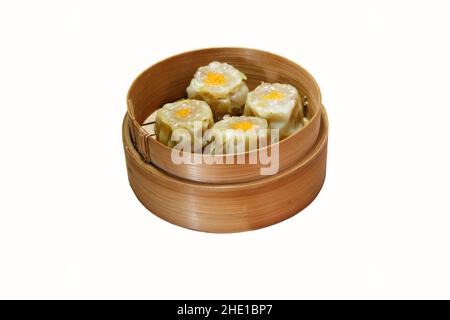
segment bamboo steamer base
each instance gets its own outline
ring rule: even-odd
[[[226,184],[213,184],[190,181],[173,176],[144,161],[134,146],[131,139],[128,115],[126,115],[123,124],[123,138],[129,182],[138,199],[147,209],[162,219],[179,226],[199,231],[219,233],[225,233],[238,232],[259,229],[280,222],[293,216],[309,205],[316,197],[320,191],[325,180],[327,151],[328,121],[324,108],[322,112],[320,133],[315,145],[307,156],[300,162],[290,168],[272,176],[249,182]]]

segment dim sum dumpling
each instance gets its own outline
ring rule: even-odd
[[[302,127],[303,123],[303,108],[302,101],[296,88],[288,84],[272,83],[263,83],[254,90],[249,93],[244,111],[244,115],[249,116],[256,116],[267,120],[270,129],[278,129],[280,139],[283,139]]]
[[[222,63],[215,61],[208,65],[199,68],[196,72],[187,89],[188,98],[206,101],[212,109],[215,121],[219,121],[227,114],[237,116],[242,115],[248,92],[248,88],[245,82],[246,76],[236,68],[226,63]]]
[[[157,140],[166,145],[172,147],[178,144],[178,141],[172,140],[172,134],[176,129],[181,128],[185,129],[190,133],[192,148],[194,145],[194,138],[200,137],[200,140],[205,131],[213,126],[213,118],[211,110],[207,103],[203,101],[188,99],[166,104],[157,111],[155,127],[155,131]],[[195,132],[195,123],[201,124],[198,127],[200,132]]]
[[[266,139],[266,144],[268,144],[267,139],[268,135],[267,131],[268,125],[266,120],[257,117],[235,116],[226,116],[223,120],[216,122],[210,132],[214,133],[216,140],[218,134],[220,135],[222,147],[221,152],[217,152],[217,144],[213,145],[213,143],[208,146],[210,150],[207,150],[206,153],[232,153],[232,151],[247,151],[255,149],[258,147],[258,139]],[[245,142],[241,149],[237,148],[237,144],[240,141]],[[228,144],[233,143],[234,147],[230,149]],[[210,142],[211,138],[212,137],[208,137]],[[250,141],[254,138],[253,142]]]

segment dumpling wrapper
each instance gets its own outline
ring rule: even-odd
[[[270,129],[278,129],[280,141],[293,133],[303,126],[303,106],[302,101],[296,88],[288,84],[272,83],[263,83],[248,94],[247,100],[244,111],[244,115],[249,116],[256,116],[267,120]]]
[[[157,111],[155,126],[156,139],[169,147],[174,147],[181,141],[173,140],[172,134],[175,130],[181,128],[186,130],[189,132],[191,141],[191,150],[197,152],[201,152],[201,150],[194,150],[194,144],[195,140],[201,139],[205,131],[213,126],[213,116],[209,105],[203,101],[187,99],[166,104]],[[204,147],[203,140],[199,140],[197,145]],[[194,127],[196,122],[199,127]]]
[[[222,120],[215,123],[212,129],[208,132],[214,136],[207,136],[204,138],[211,142],[206,148],[205,153],[214,154],[225,154],[246,152],[247,151],[257,149],[259,145],[259,139],[264,139],[265,145],[269,144],[268,125],[266,120],[262,118],[241,116],[237,117],[231,117],[227,116]],[[238,143],[243,143],[239,148]]]
[[[187,89],[188,98],[202,100],[207,102],[211,108],[215,121],[223,120],[224,115],[229,115],[238,116],[242,115],[248,92],[248,88],[245,82],[246,76],[236,68],[226,63],[222,63],[215,61],[206,66],[200,67],[196,72]]]

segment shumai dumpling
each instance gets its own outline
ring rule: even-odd
[[[177,129],[181,128],[185,129],[189,132],[191,141],[191,150],[194,151],[194,139],[198,139],[200,142],[199,146],[203,146],[202,137],[205,131],[214,125],[212,113],[210,108],[206,102],[197,100],[186,99],[166,104],[157,111],[155,126],[156,139],[160,142],[170,147],[177,145],[180,142],[172,139],[172,133]],[[196,122],[198,125],[194,126]]]
[[[246,76],[236,68],[226,63],[222,63],[214,61],[207,66],[200,67],[196,72],[187,89],[188,98],[202,100],[208,103],[212,110],[215,122],[221,120],[224,115],[228,115],[238,116],[242,115],[248,92],[248,88],[245,82]]]
[[[256,116],[267,120],[270,129],[278,129],[280,140],[288,136],[303,126],[303,106],[302,101],[296,88],[288,84],[272,83],[263,83],[248,94],[247,100],[244,111],[244,115],[249,116]]]
[[[256,149],[258,146],[259,139],[265,139],[266,145],[269,144],[267,131],[268,125],[266,120],[257,117],[235,116],[226,116],[223,120],[216,122],[210,132],[214,134],[214,141],[206,148],[210,148],[207,153],[223,154],[230,153],[237,153]],[[217,145],[217,139],[219,135],[221,141]],[[240,142],[244,143],[241,147],[237,147]],[[222,145],[221,151],[217,149],[220,145]],[[210,136],[208,140],[212,140]],[[231,147],[228,145],[232,144]]]

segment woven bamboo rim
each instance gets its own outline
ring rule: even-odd
[[[278,143],[279,151],[279,172],[287,170],[305,157],[314,145],[319,134],[321,115],[321,96],[319,87],[313,77],[303,68],[297,64],[283,57],[261,50],[242,48],[211,48],[187,52],[166,59],[152,66],[139,75],[130,87],[127,98],[127,102],[132,141],[143,158],[145,162],[153,164],[171,174],[182,178],[200,182],[215,183],[230,183],[250,181],[265,178],[260,174],[261,164],[249,164],[250,153],[246,153],[246,159],[245,164],[238,164],[228,165],[224,155],[223,164],[186,164],[176,165],[172,163],[170,156],[172,150],[154,139],[142,126],[145,120],[155,111],[165,103],[176,100],[185,96],[185,90],[197,68],[214,60],[230,63],[245,73],[248,78],[247,84],[251,90],[258,85],[261,81],[289,83],[295,86],[306,96],[308,103],[308,115],[309,121],[303,129]],[[268,146],[269,153],[273,146]]]
[[[319,136],[314,145],[302,161],[288,169],[276,175],[253,181],[241,183],[215,184],[201,183],[183,179],[173,176],[151,164],[146,163],[133,144],[129,116],[125,115],[122,131],[128,175],[130,184],[137,197],[146,208],[159,217],[174,224],[187,228],[200,231],[220,233],[237,232],[262,228],[282,221],[294,215],[309,205],[321,190],[325,178],[326,166],[328,131],[328,120],[324,108],[321,114],[321,122]]]

